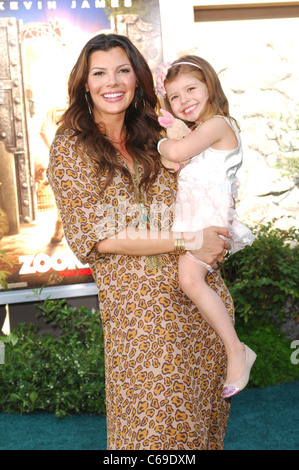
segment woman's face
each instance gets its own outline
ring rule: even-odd
[[[108,119],[113,115],[125,114],[127,109],[133,100],[137,83],[135,73],[125,50],[120,47],[116,47],[108,51],[96,51],[91,54],[89,58],[88,71],[88,76],[86,84],[86,91],[89,91],[94,105],[93,109],[95,121],[98,122]]]

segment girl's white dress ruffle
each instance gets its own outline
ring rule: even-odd
[[[233,129],[238,139],[238,146],[232,150],[217,150],[210,148],[190,159],[189,163],[182,167],[178,176],[178,188],[174,221],[172,230],[176,232],[194,232],[209,226],[218,226],[227,227],[233,238],[228,240],[231,244],[231,252],[236,252],[248,245],[252,244],[255,238],[250,229],[239,220],[235,207],[239,182],[236,175],[242,163],[242,149],[240,135],[234,122],[224,118]]]

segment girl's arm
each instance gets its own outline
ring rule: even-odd
[[[221,262],[225,262],[222,255],[223,249],[230,249],[230,244],[219,236],[230,237],[228,230],[226,228],[212,226],[214,227],[208,227],[194,234],[177,234],[167,231],[162,232],[156,231],[140,230],[133,227],[128,227],[114,236],[110,238],[102,240],[96,244],[96,248],[100,253],[115,254],[122,254],[136,256],[144,256],[174,252],[175,238],[184,238],[186,250],[191,251],[198,258],[217,269],[216,261]]]
[[[229,142],[226,142],[229,135],[229,140],[232,140],[231,148],[235,147],[237,142],[235,134],[225,120],[225,119],[214,117],[204,122],[200,126],[185,137],[179,140],[169,139],[160,141],[159,146],[159,152],[168,160],[175,162],[182,162],[202,152],[212,146],[219,149],[229,149]]]

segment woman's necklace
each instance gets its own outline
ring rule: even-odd
[[[141,230],[150,230],[150,221],[146,207],[145,202],[145,197],[143,188],[139,186],[140,181],[140,177],[138,165],[135,159],[133,159],[134,174],[131,172],[124,156],[120,153],[123,158],[132,178],[134,188],[135,202],[138,206],[139,212],[139,221],[138,228]],[[146,267],[150,269],[161,268],[162,264],[161,255],[146,255]]]

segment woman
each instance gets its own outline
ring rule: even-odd
[[[82,262],[89,263],[99,290],[99,306],[102,317],[105,341],[106,391],[108,449],[129,450],[222,449],[228,416],[229,406],[221,397],[226,361],[222,343],[189,300],[178,288],[177,259],[187,249],[204,261],[216,267],[229,245],[219,235],[229,236],[227,230],[219,227],[210,227],[198,234],[172,234],[169,223],[176,190],[174,176],[161,166],[156,146],[161,134],[154,108],[157,104],[151,72],[143,57],[127,37],[110,34],[106,36],[101,34],[90,40],[83,49],[69,78],[69,107],[62,119],[50,152],[48,175],[64,225],[64,231],[71,249]],[[219,273],[208,276],[208,283],[220,294],[233,315],[232,301]]]

